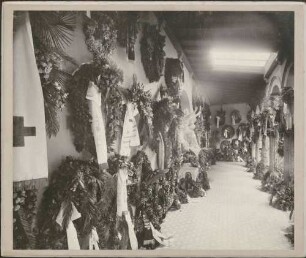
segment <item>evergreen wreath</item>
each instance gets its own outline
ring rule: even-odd
[[[241,116],[239,111],[237,110],[233,110],[231,114],[231,118],[234,117],[235,123],[238,124],[241,122]]]
[[[168,95],[174,98],[178,98],[180,94],[180,81],[184,81],[184,75],[183,64],[179,59],[171,58],[167,58],[165,64],[165,83],[166,81]]]
[[[165,36],[161,35],[156,25],[152,25],[145,23],[143,26],[143,34],[142,38],[140,42],[141,60],[144,68],[145,73],[150,82],[158,81],[163,73],[165,52],[164,53],[165,40]]]
[[[116,45],[117,38],[117,34],[116,25],[113,19],[105,12],[91,12],[91,18],[86,16],[83,29],[85,36],[85,42],[87,46],[89,51],[93,54],[94,60],[97,61],[106,57],[115,49]]]
[[[144,85],[138,82],[137,81],[135,74],[133,78],[133,83],[131,87],[128,91],[128,100],[136,105],[139,113],[140,115],[140,119],[139,124],[140,128],[146,128],[148,133],[148,134],[147,138],[151,139],[153,132],[153,126],[152,122],[153,118],[152,101],[152,97],[150,91],[145,91],[144,89]]]
[[[68,89],[69,95],[67,100],[70,117],[68,125],[73,134],[73,141],[77,151],[80,152],[85,149],[94,156],[96,156],[95,146],[90,122],[91,118],[86,97],[89,81],[94,81],[101,91],[101,97],[104,98],[106,117],[106,136],[108,148],[111,148],[111,145],[118,135],[118,133],[122,126],[123,120],[123,97],[117,86],[123,81],[123,76],[122,71],[118,69],[115,65],[110,63],[107,59],[100,59],[100,63],[90,63],[82,64],[74,73]]]

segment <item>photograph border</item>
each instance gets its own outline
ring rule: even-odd
[[[305,44],[305,4],[298,2],[177,2],[165,2],[161,1],[155,2],[71,2],[11,2],[3,2],[2,9],[2,51],[1,114],[2,131],[1,136],[1,169],[2,173],[1,188],[2,199],[1,206],[1,256],[34,257],[48,256],[53,257],[84,257],[88,256],[111,257],[123,256],[128,257],[200,257],[207,256],[222,257],[226,256],[239,257],[249,256],[254,257],[304,257],[304,188],[305,180],[304,176],[305,158],[304,146],[305,142],[304,135],[305,131],[304,122],[305,117],[304,96],[304,90],[305,82],[304,78],[305,58],[304,48]],[[56,250],[13,250],[13,232],[12,228],[13,208],[13,129],[13,61],[13,11],[55,10],[88,11],[92,10],[109,11],[129,10],[148,11],[251,11],[294,11],[294,86],[294,119],[295,123],[294,152],[295,214],[294,218],[295,228],[295,242],[293,250],[172,250],[168,249],[147,251],[143,250]]]

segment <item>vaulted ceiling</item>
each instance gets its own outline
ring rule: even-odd
[[[258,97],[265,87],[263,70],[241,69],[235,66],[232,69],[216,70],[212,63],[211,56],[212,51],[217,49],[233,49],[237,50],[242,49],[251,53],[260,52],[277,52],[283,46],[281,34],[284,30],[288,20],[292,18],[290,13],[254,12],[163,12],[162,16],[166,21],[168,27],[180,45],[194,73],[195,77],[201,85],[200,90],[203,90],[209,99],[210,104],[220,104],[244,102],[249,103]]]

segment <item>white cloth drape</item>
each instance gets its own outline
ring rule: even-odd
[[[68,248],[70,250],[80,250],[80,247],[77,235],[77,232],[73,223],[73,221],[81,217],[81,215],[77,210],[74,205],[73,203],[72,205],[72,214],[67,226],[66,231],[67,236]],[[56,221],[61,227],[63,222],[63,221],[64,203],[62,203],[61,208],[58,215],[56,219]]]
[[[13,50],[13,105],[14,127],[14,139],[13,158],[14,162],[13,171],[13,181],[18,182],[26,180],[48,178],[47,149],[46,139],[45,118],[43,94],[35,57],[33,44],[31,27],[28,12],[25,12],[23,17],[24,21],[17,26],[14,33]]]
[[[94,229],[93,227],[89,236],[89,250],[99,250],[98,241],[99,243],[99,237],[97,233],[95,226]]]
[[[107,161],[107,146],[105,132],[105,127],[102,115],[101,106],[101,93],[100,93],[98,88],[94,83],[90,81],[89,84],[87,92],[86,99],[88,100],[89,108],[92,118],[92,129],[95,143],[98,162],[100,164],[104,164],[106,167]]]
[[[287,104],[285,102],[284,105],[283,112],[285,117],[286,129],[288,130],[292,129],[292,116]]]

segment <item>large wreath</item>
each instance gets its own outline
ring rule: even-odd
[[[144,69],[146,75],[150,82],[158,81],[159,80],[164,68],[164,61],[165,53],[163,49],[165,45],[165,36],[161,35],[159,31],[155,25],[150,25],[145,23],[143,27],[143,36],[140,42],[141,59]]]
[[[224,152],[226,148],[229,148],[231,144],[229,140],[223,140],[220,145],[220,149],[222,153]]]
[[[180,93],[180,81],[183,81],[184,77],[183,64],[179,59],[170,58],[166,58],[165,69],[165,83],[166,81],[168,95],[174,98],[178,97]]]
[[[216,126],[217,124],[217,117],[221,118],[220,119],[219,122],[219,126],[221,126],[225,124],[225,116],[226,112],[221,108],[221,110],[218,110],[216,114],[215,120]]]
[[[106,124],[106,136],[108,147],[112,144],[121,129],[123,121],[123,113],[124,109],[123,102],[123,96],[117,87],[123,80],[123,76],[122,71],[118,69],[115,65],[110,63],[105,59],[101,59],[99,64],[95,63],[90,63],[82,64],[78,70],[74,72],[68,91],[69,95],[67,101],[70,114],[68,125],[73,135],[73,141],[77,151],[80,152],[84,149],[90,152],[94,156],[96,156],[95,146],[90,122],[91,118],[86,97],[89,81],[95,82],[101,91],[102,98],[105,98]],[[99,83],[97,80],[98,76],[100,78]]]
[[[225,125],[222,129],[222,134],[223,138],[228,139],[232,138],[234,136],[235,132],[234,128],[230,125]]]
[[[234,121],[234,123],[237,124],[241,122],[241,116],[239,111],[237,110],[233,110],[231,114],[231,121],[233,117]]]

